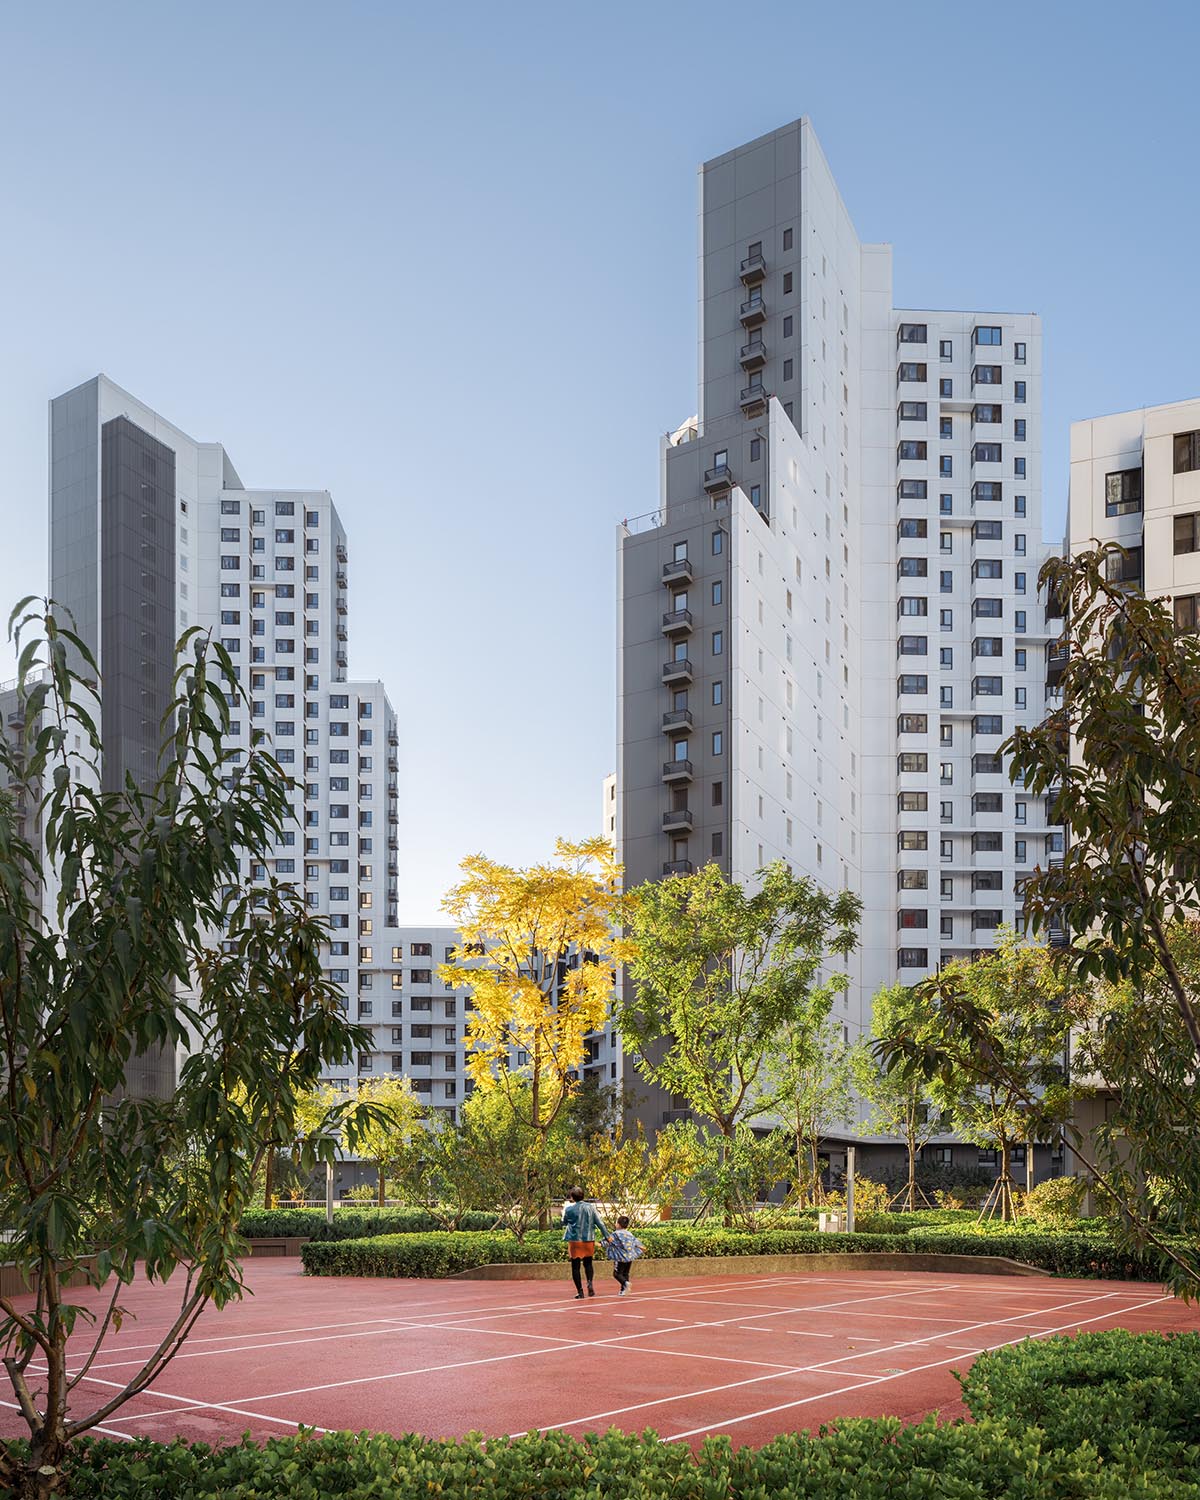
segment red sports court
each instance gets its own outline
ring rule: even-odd
[[[297,1428],[410,1431],[436,1437],[559,1429],[576,1435],[613,1426],[693,1443],[725,1431],[740,1445],[846,1416],[962,1414],[952,1370],[965,1370],[978,1352],[1031,1337],[1117,1327],[1136,1331],[1200,1329],[1200,1314],[1150,1284],[888,1271],[645,1279],[623,1300],[609,1277],[597,1276],[597,1298],[575,1303],[565,1264],[562,1282],[305,1278],[295,1260],[259,1260],[246,1266],[252,1297],[221,1312],[208,1309],[188,1342],[151,1389],[125,1406],[102,1428],[109,1435],[222,1442],[294,1432]],[[167,1289],[139,1283],[124,1300],[136,1314],[110,1342],[79,1388],[89,1409],[127,1381],[168,1323],[174,1299]],[[0,1431],[17,1434],[23,1428],[6,1394]]]

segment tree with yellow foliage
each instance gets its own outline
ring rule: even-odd
[[[613,968],[627,956],[617,932],[622,918],[621,871],[608,840],[597,838],[575,843],[559,839],[551,860],[521,870],[479,855],[461,861],[464,879],[449,891],[442,905],[461,932],[462,944],[438,972],[444,984],[471,988],[471,1004],[466,1035],[468,1073],[479,1091],[499,1091],[530,1136],[531,1150],[544,1151],[547,1136],[577,1086],[577,1071],[585,1058],[585,1036],[606,1024],[613,988]]]

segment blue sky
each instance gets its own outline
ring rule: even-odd
[[[656,505],[659,434],[695,410],[695,164],[805,113],[812,118],[862,239],[892,241],[899,303],[1039,311],[1046,325],[1046,527],[1062,533],[1068,422],[1084,415],[1197,395],[1197,120],[1189,69],[1200,39],[1200,13],[1187,4],[1012,3],[983,9],[940,3],[496,5],[67,3],[6,8],[0,27],[0,433],[4,463],[0,603],[45,586],[45,400],[101,369],[197,437],[224,441],[245,483],[329,487],[351,534],[351,671],[386,680],[402,723],[402,920],[431,919],[462,855],[477,849],[518,862],[599,827],[601,778],[614,765],[614,523]]]

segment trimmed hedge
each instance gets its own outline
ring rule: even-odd
[[[1159,1467],[1165,1456],[1182,1465],[1200,1458],[1200,1334],[1192,1332],[1164,1336],[1132,1335],[1119,1329],[1020,1344],[983,1355],[961,1380],[967,1409],[980,1418],[1016,1416],[1043,1430],[1056,1446],[1068,1449],[1090,1443],[1104,1458],[1128,1458]]]
[[[730,1255],[904,1252],[1008,1257],[1056,1274],[1075,1278],[1162,1281],[1166,1268],[1162,1257],[1152,1249],[1131,1253],[1100,1237],[1028,1232],[964,1232],[953,1227],[888,1234],[824,1234],[814,1231],[773,1230],[754,1233],[662,1225],[639,1230],[649,1258],[708,1257]],[[305,1272],[314,1275],[444,1277],[486,1265],[551,1263],[564,1259],[567,1253],[558,1230],[529,1234],[522,1243],[509,1234],[439,1232],[377,1235],[361,1239],[311,1243],[300,1249]]]
[[[301,1257],[307,1274],[414,1277],[443,1277],[489,1264],[541,1264],[565,1260],[567,1252],[559,1231],[528,1235],[520,1244],[513,1236],[445,1233],[381,1236],[334,1243],[311,1243],[301,1247]],[[908,1236],[842,1235],[800,1231],[770,1231],[754,1234],[720,1231],[673,1230],[657,1228],[638,1231],[649,1258],[700,1257],[735,1255],[897,1251],[908,1247]]]
[[[374,1235],[437,1232],[443,1227],[434,1215],[425,1210],[406,1208],[354,1208],[342,1207],[335,1210],[332,1223],[327,1223],[324,1209],[315,1208],[281,1208],[251,1211],[244,1215],[238,1230],[246,1238],[303,1237],[323,1241],[357,1239]],[[464,1215],[459,1232],[496,1232],[500,1217],[493,1213],[469,1212]]]

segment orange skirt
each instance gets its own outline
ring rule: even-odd
[[[595,1241],[568,1241],[570,1260],[592,1258],[594,1254]]]

